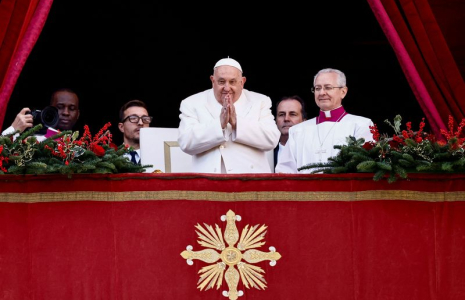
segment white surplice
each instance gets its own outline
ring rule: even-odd
[[[353,136],[358,139],[363,138],[367,141],[372,141],[373,139],[369,126],[373,126],[373,122],[367,118],[355,115],[347,114],[338,122],[327,121],[316,125],[316,117],[293,126],[289,130],[289,138],[285,146],[282,150],[278,163],[275,169],[275,173],[309,173],[313,170],[305,170],[299,171],[297,169],[310,163],[327,162],[329,157],[336,156],[339,151],[338,149],[334,149],[334,145],[346,145],[348,136]]]

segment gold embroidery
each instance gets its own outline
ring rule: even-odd
[[[201,291],[210,289],[216,285],[216,289],[220,288],[222,284],[223,275],[229,289],[228,291],[223,291],[223,295],[232,300],[236,299],[243,294],[243,291],[238,291],[237,289],[240,279],[246,288],[255,288],[261,290],[266,289],[266,281],[263,275],[266,272],[261,268],[250,264],[268,260],[271,266],[276,265],[276,261],[282,258],[280,254],[274,247],[270,247],[270,252],[264,252],[254,249],[265,245],[264,238],[267,226],[258,227],[258,225],[249,228],[249,224],[245,226],[239,238],[239,232],[236,226],[236,220],[240,222],[240,216],[235,215],[235,213],[230,209],[225,216],[222,216],[222,220],[227,222],[224,234],[224,240],[219,226],[215,224],[215,230],[212,226],[204,224],[204,227],[198,224],[195,227],[199,239],[198,242],[201,246],[211,249],[206,249],[199,251],[193,251],[193,247],[189,245],[180,255],[186,260],[189,265],[193,265],[193,260],[197,259],[212,264],[203,268],[199,271],[200,277],[198,287]],[[237,247],[233,246],[239,241]],[[213,249],[222,251],[219,253]],[[215,263],[220,259],[222,262]],[[228,244],[227,248],[225,242]]]
[[[123,201],[178,200],[200,200],[225,202],[236,201],[306,201],[312,202],[319,201],[340,201],[344,202],[359,201],[384,200],[396,200],[430,202],[444,202],[465,201],[465,191],[453,192],[428,192],[401,190],[379,190],[348,192],[333,192],[329,191],[319,192],[263,191],[235,192],[192,191],[173,190],[169,191],[142,191],[120,192],[75,191],[69,192],[45,192],[23,193],[0,193],[0,202],[21,203],[59,202],[76,201],[102,201],[119,202]]]

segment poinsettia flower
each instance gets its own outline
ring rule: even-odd
[[[405,145],[405,141],[400,137],[396,135],[393,135],[392,140],[389,141],[389,145],[394,148],[396,148],[401,145]]]
[[[112,148],[116,151],[118,150],[118,146],[112,142],[110,142],[109,147]]]
[[[98,145],[94,145],[92,149],[93,152],[99,157],[100,157],[104,156],[105,152],[104,148],[102,146]]]
[[[5,157],[1,155],[1,151],[2,152],[4,147],[2,146],[4,145],[0,145],[0,170],[4,172],[5,173],[7,173],[7,169],[3,166],[3,162],[4,160],[7,164],[8,162],[8,157]]]
[[[442,147],[448,144],[447,143],[447,142],[443,140],[439,140],[438,143],[438,145]]]
[[[398,140],[394,139],[389,141],[388,142],[388,143],[390,147],[391,148],[395,150],[398,150],[399,146],[403,143]]]
[[[365,150],[369,151],[369,150],[373,149],[375,144],[372,142],[365,142],[362,146]]]

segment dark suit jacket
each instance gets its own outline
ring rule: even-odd
[[[279,142],[278,144],[274,149],[274,166],[275,168],[277,164],[277,160],[279,148]],[[272,171],[275,172],[275,170]]]

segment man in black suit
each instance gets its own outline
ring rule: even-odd
[[[127,102],[120,108],[119,116],[120,120],[118,127],[123,135],[123,143],[134,150],[124,155],[135,164],[140,164],[140,129],[150,127],[153,117],[148,115],[148,109],[145,103],[140,100],[135,99]]]
[[[303,99],[297,95],[292,96],[288,96],[282,97],[280,101],[277,103],[276,114],[276,121],[278,128],[281,133],[280,139],[278,144],[274,150],[274,164],[276,167],[279,157],[279,153],[280,149],[286,145],[288,138],[288,134],[289,128],[293,126],[306,120],[307,116],[305,108],[305,103]]]

